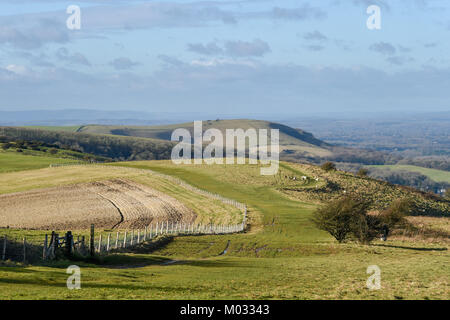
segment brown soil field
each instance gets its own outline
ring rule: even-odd
[[[195,221],[196,215],[192,210],[174,198],[152,188],[127,179],[111,179],[107,180],[64,186],[0,195],[0,227],[20,228],[25,229],[86,229],[93,223],[99,228],[109,229],[120,228],[134,229],[144,227],[152,223],[167,221],[190,223]]]

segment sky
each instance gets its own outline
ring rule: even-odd
[[[450,110],[450,2],[446,0],[301,0],[156,1],[86,0],[82,1],[42,0],[0,0],[0,111],[83,109],[184,113],[188,112],[278,114],[381,112],[422,112]],[[369,30],[367,8],[372,5],[379,6],[381,15],[380,29]],[[69,29],[67,8],[73,5],[80,7],[80,29]]]

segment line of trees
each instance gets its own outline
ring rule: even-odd
[[[51,131],[36,129],[9,127],[0,127],[0,135],[7,139],[11,139],[27,141],[39,141],[45,144],[55,146],[61,148],[105,157],[120,161],[129,160],[151,160],[170,159],[173,143],[144,138],[126,137],[122,137],[107,135]]]

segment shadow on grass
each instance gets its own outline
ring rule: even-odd
[[[90,283],[82,282],[81,286],[83,290],[84,289],[113,289],[136,290],[150,290],[160,292],[181,292],[185,291],[194,292],[204,292],[204,288],[195,288],[192,286],[187,287],[157,286],[150,282],[146,283],[140,285],[135,283],[127,283],[123,284],[115,283]],[[0,284],[26,285],[30,285],[42,287],[50,287],[63,290],[67,288],[66,282],[65,278],[58,281],[53,281],[51,282],[43,280],[37,279],[20,279],[0,278]]]
[[[432,248],[416,247],[400,246],[396,245],[378,244],[373,244],[373,246],[385,247],[392,248],[403,249],[419,251],[445,251],[449,250],[445,247],[441,248]]]

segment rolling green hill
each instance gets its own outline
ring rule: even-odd
[[[448,295],[448,243],[443,240],[423,241],[412,238],[400,239],[389,238],[386,242],[376,241],[371,245],[361,245],[354,243],[337,244],[328,234],[317,229],[310,220],[314,210],[323,197],[328,197],[326,189],[333,186],[330,198],[349,190],[392,199],[409,194],[407,190],[341,172],[326,172],[317,167],[282,163],[279,176],[260,176],[258,165],[175,165],[169,161],[144,161],[140,162],[114,163],[110,165],[153,170],[180,178],[194,186],[246,203],[249,209],[247,233],[209,236],[180,236],[155,251],[120,253],[105,257],[102,264],[76,262],[82,269],[82,290],[66,290],[66,268],[74,261],[60,261],[43,265],[22,266],[0,265],[0,298],[5,299],[140,299],[445,299]],[[29,180],[19,183],[21,174],[0,174],[0,179],[7,188],[11,188],[9,181],[14,181],[22,187],[30,185],[32,174],[36,183],[39,175],[47,176],[45,170],[23,173]],[[367,267],[375,264],[382,269],[382,290],[367,290]],[[83,179],[80,173],[87,177],[95,167],[81,167],[76,170],[72,168],[59,168],[58,177],[66,179]],[[39,230],[23,231],[7,230],[21,236],[36,234]],[[291,177],[301,175],[320,178],[305,182]],[[54,176],[42,182],[57,183]],[[95,170],[98,175],[108,174],[108,171]],[[372,192],[374,185],[379,185],[378,191]]]
[[[332,154],[328,149],[329,145],[321,140],[315,138],[312,134],[299,129],[295,129],[278,123],[256,120],[238,119],[240,120],[209,120],[203,121],[203,131],[213,128],[218,129],[225,135],[225,129],[241,129],[246,130],[250,128],[261,129],[280,129],[280,151],[285,150],[300,151],[312,156],[317,156],[324,157]],[[192,134],[194,129],[192,122],[179,124],[159,126],[114,126],[88,125],[80,127],[77,132],[103,134],[107,134],[148,138],[164,140],[170,140],[172,132],[178,128],[184,128],[189,130]]]

